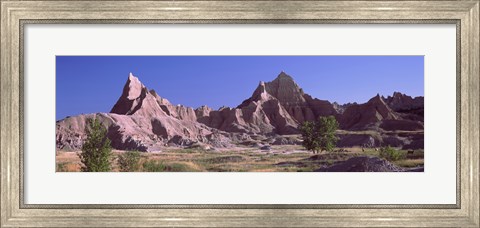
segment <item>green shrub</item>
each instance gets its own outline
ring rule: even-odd
[[[106,172],[111,171],[111,166],[110,162],[112,155],[112,148],[110,144],[110,141],[107,137],[107,131],[106,127],[101,124],[96,118],[86,120],[88,121],[87,126],[84,128],[87,134],[87,138],[85,142],[82,147],[82,153],[77,154],[80,158],[82,165],[81,170],[85,172]]]
[[[165,166],[162,161],[154,160],[148,160],[143,163],[143,170],[147,172],[162,172],[165,170]]]
[[[66,167],[66,163],[57,163],[56,168],[56,172],[66,172],[68,171]]]
[[[147,161],[143,163],[143,170],[146,172],[178,172],[193,171],[187,166],[183,164],[176,163],[170,164],[165,164],[161,161],[157,160],[147,160]]]
[[[302,145],[308,150],[312,151],[314,154],[323,151],[329,151],[333,150],[338,140],[334,132],[338,129],[339,125],[337,121],[334,116],[329,116],[327,117],[321,117],[315,122],[310,121],[306,121],[301,124],[298,129],[299,129],[302,135],[303,140]]]
[[[380,154],[379,152],[380,157],[381,157],[389,161],[395,161],[403,159],[406,157],[406,154],[400,151],[398,151],[393,148],[389,146],[388,146],[380,149]]]
[[[134,172],[139,170],[140,164],[139,165],[140,157],[140,152],[136,151],[128,151],[118,156],[118,164],[121,172]]]

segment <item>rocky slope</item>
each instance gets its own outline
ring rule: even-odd
[[[356,104],[348,106],[339,118],[338,117],[341,129],[356,130],[361,130],[372,129],[376,130],[379,128],[390,131],[391,130],[406,130],[411,131],[423,129],[423,119],[417,118],[405,118],[405,116],[393,110],[391,106],[378,94],[377,95],[364,104]]]
[[[423,131],[423,97],[414,98],[397,92],[386,98],[377,95],[364,104],[350,103],[343,105],[315,98],[305,93],[287,73],[281,72],[272,82],[260,82],[251,96],[235,108],[223,107],[217,110],[204,106],[195,109],[179,105],[173,105],[166,99],[159,96],[154,90],[150,90],[136,77],[130,73],[121,95],[109,113],[100,113],[74,116],[57,121],[57,147],[66,150],[79,150],[85,138],[85,123],[88,118],[97,117],[108,129],[108,136],[112,142],[112,146],[117,149],[134,149],[144,151],[156,151],[165,146],[180,146],[190,145],[197,142],[211,145],[215,147],[227,147],[235,143],[251,140],[259,135],[275,138],[279,135],[298,134],[297,126],[303,122],[314,120],[321,116],[335,116],[344,132],[340,133],[339,146],[376,146],[388,144],[399,146],[423,147],[423,132],[420,138],[417,133],[404,135],[383,133],[398,131]],[[376,133],[357,133],[361,131],[372,131]]]
[[[80,149],[85,137],[85,124],[87,119],[95,117],[99,119],[108,129],[108,136],[111,141],[114,148],[127,150],[154,151],[166,145],[188,145],[194,142],[199,142],[211,144],[217,147],[222,147],[230,145],[228,134],[206,126],[197,122],[194,109],[182,106],[174,106],[167,100],[160,97],[152,90],[149,91],[136,77],[130,74],[124,87],[122,95],[112,109],[110,113],[104,113],[81,115],[67,118],[57,122],[56,131],[57,147],[61,149],[72,150]]]
[[[265,134],[271,133],[280,134],[293,134],[298,133],[297,127],[299,123],[315,120],[318,116],[339,115],[330,102],[313,98],[309,95],[304,93],[302,89],[295,83],[292,77],[283,72],[281,72],[276,79],[270,82],[260,82],[258,86],[251,96],[234,109],[228,109],[224,108],[216,111],[210,111],[208,117],[204,113],[204,108],[197,109],[196,113],[202,113],[202,115],[197,115],[198,121],[211,127],[230,132],[256,133]]]

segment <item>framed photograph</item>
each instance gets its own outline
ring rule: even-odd
[[[56,56],[56,172],[78,171],[99,172],[117,171],[125,172],[316,172],[424,172],[424,56]],[[126,78],[116,76],[137,68],[143,76],[136,76],[130,72]],[[270,81],[259,81],[267,71],[276,77]],[[283,67],[301,76],[293,77],[284,71],[274,72]],[[145,81],[160,87],[155,90],[147,87]],[[97,107],[107,111],[86,114]],[[251,95],[238,104],[240,95]],[[328,97],[337,101],[322,100],[314,97]],[[84,93],[95,86],[99,89]],[[118,99],[109,94],[121,94]],[[386,97],[379,92],[392,93]],[[338,94],[342,89],[351,92]],[[414,97],[398,91],[414,94]]]
[[[233,227],[317,227],[374,226],[479,227],[480,82],[479,77],[479,1],[471,1],[121,1],[2,1],[1,6],[1,210],[1,227],[135,227],[210,226]]]

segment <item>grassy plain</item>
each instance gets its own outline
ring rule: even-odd
[[[242,147],[226,148],[211,150],[205,150],[201,148],[188,149],[173,147],[166,147],[160,152],[141,153],[140,164],[140,168],[136,172],[310,172],[323,167],[332,165],[346,160],[353,157],[366,155],[380,157],[379,150],[372,148],[367,148],[363,150],[359,147],[336,149],[332,152],[323,152],[315,155],[305,150],[302,146],[294,145],[283,145],[279,146],[272,146],[270,150],[260,150],[259,148],[247,147]],[[56,160],[56,172],[80,172],[80,160],[76,152],[67,152],[57,151]],[[392,161],[395,165],[406,168],[410,168],[423,166],[424,160],[423,150],[417,150],[413,153],[408,154],[406,150],[398,150],[406,155],[404,158],[396,161]],[[119,171],[118,162],[118,156],[126,151],[114,150],[112,161],[113,171]]]

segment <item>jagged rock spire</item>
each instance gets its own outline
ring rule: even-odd
[[[137,77],[136,77],[130,72],[126,82],[124,86],[122,94],[110,112],[118,114],[130,115],[140,108],[141,102],[148,92],[145,86],[141,83]]]

